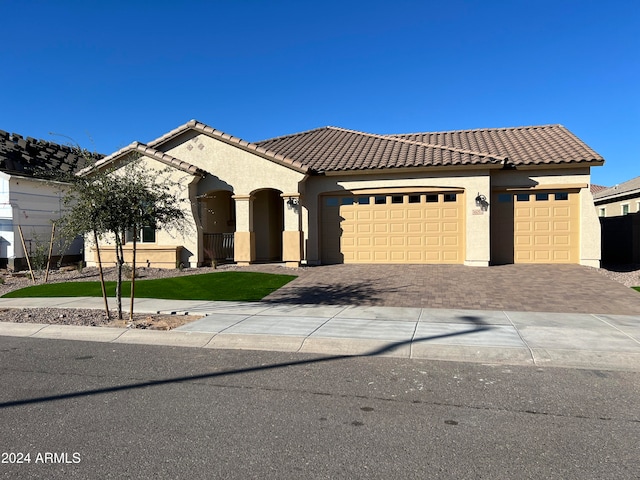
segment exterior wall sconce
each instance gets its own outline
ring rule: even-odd
[[[299,205],[299,199],[294,197],[288,197],[287,202],[287,204],[288,208],[292,209],[298,207]]]
[[[478,194],[475,199],[475,203],[477,207],[480,207],[482,211],[487,211],[489,206],[489,202],[487,202],[486,197],[485,195],[481,195],[478,191]]]

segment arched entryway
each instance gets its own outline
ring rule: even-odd
[[[203,264],[229,262],[234,260],[234,233],[236,229],[235,210],[235,202],[232,197],[233,192],[225,190],[213,190],[199,196],[199,205],[201,222],[203,233]]]
[[[260,262],[269,262],[282,261],[282,239],[284,227],[284,207],[281,191],[273,189],[261,189],[252,193],[253,200],[252,205],[252,215],[253,231],[255,234],[255,261]]]

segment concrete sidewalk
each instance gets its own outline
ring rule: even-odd
[[[640,371],[640,316],[567,313],[553,313],[336,305],[187,301],[136,299],[136,312],[203,315],[203,318],[171,331],[157,331],[101,327],[88,327],[14,323],[0,323],[0,335],[189,347],[230,349],[249,349],[341,355],[382,355],[395,357],[504,364],[588,368]],[[102,298],[40,298],[0,299],[0,308],[48,307],[53,308],[102,308]]]

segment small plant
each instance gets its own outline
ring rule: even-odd
[[[33,235],[33,239],[29,243],[29,254],[31,265],[34,271],[39,273],[43,271],[47,265],[49,248],[48,244],[41,240],[41,239],[34,231]]]
[[[124,278],[130,279],[132,274],[132,268],[128,263],[127,265],[126,263],[122,265],[122,274]],[[140,278],[140,275],[138,269],[136,269],[135,274],[135,278]]]

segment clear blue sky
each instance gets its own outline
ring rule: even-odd
[[[2,45],[0,129],[65,144],[69,137],[85,148],[108,154],[136,140],[148,142],[193,118],[250,142],[329,125],[382,134],[561,123],[607,159],[604,167],[592,169],[592,182],[609,186],[640,175],[640,5],[637,0],[579,1],[547,0],[343,1],[325,0],[321,2],[264,0],[204,1],[26,1],[0,0],[3,16],[0,40]]]

